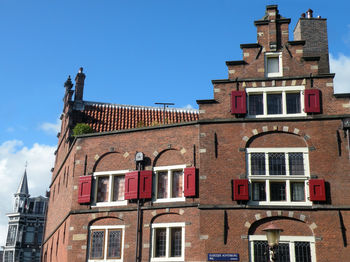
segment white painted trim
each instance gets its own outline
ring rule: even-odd
[[[309,190],[308,181],[310,178],[310,171],[308,153],[309,151],[307,147],[288,147],[284,148],[246,148],[247,175],[250,183],[250,190],[251,200],[253,194],[252,186],[253,182],[265,182],[265,187],[266,201],[258,201],[250,200],[248,203],[250,205],[262,205],[281,206],[285,205],[292,206],[312,206],[312,203],[309,199],[310,194]],[[304,175],[290,175],[289,170],[289,163],[287,155],[285,158],[286,175],[269,175],[269,166],[268,153],[277,153],[275,152],[284,154],[293,153],[303,153]],[[251,170],[250,159],[251,153],[265,153],[265,167],[266,175],[251,175]],[[286,201],[270,201],[270,182],[284,182],[286,186]],[[304,182],[305,201],[291,201],[291,189],[290,182]]]
[[[154,167],[154,169],[152,170],[156,171],[165,170],[163,171],[167,170],[172,169],[170,170],[182,169],[186,168],[186,165],[184,164],[182,165],[178,165],[164,166]]]
[[[248,148],[246,149],[247,153],[256,153],[254,152],[262,153],[279,152],[283,153],[296,152],[308,153],[309,151],[307,147],[283,147],[277,148],[279,147],[276,147],[272,148]]]
[[[120,206],[124,206],[128,204],[128,200],[111,201],[112,197],[113,187],[113,178],[116,176],[120,175],[124,175],[129,172],[131,172],[128,170],[118,170],[114,171],[105,171],[95,172],[93,173],[94,185],[94,193],[93,202],[91,205],[92,208],[101,207]],[[98,186],[97,180],[99,177],[103,177],[104,176],[108,176],[109,178],[109,192],[108,201],[104,202],[97,202],[97,184]]]
[[[295,262],[294,242],[309,242],[310,244],[310,250],[312,262],[316,262],[316,256],[315,237],[313,236],[286,236],[282,235],[280,238],[280,242],[283,243],[289,243],[290,259],[291,262]],[[254,262],[254,241],[267,241],[266,235],[249,235],[249,242],[250,262]]]
[[[186,168],[185,164],[181,165],[164,166],[154,167],[154,185],[153,183],[154,191],[154,196],[155,196],[153,200],[154,203],[177,202],[185,201],[186,199],[183,192],[182,193],[182,197],[171,197],[170,195],[172,191],[172,174],[174,171],[181,170],[184,172],[184,168]],[[168,172],[168,189],[167,187],[168,193],[168,197],[159,199],[157,198],[158,194],[158,172],[160,172],[163,171]],[[182,184],[182,188],[184,191],[184,176],[183,174]]]
[[[124,174],[132,171],[128,170],[119,170],[117,171],[105,171],[95,172],[94,171],[93,176],[102,176],[100,175],[105,176],[109,175]]]
[[[104,259],[88,259],[88,262],[105,262],[103,261],[110,262],[123,262],[124,250],[125,229],[125,225],[118,225],[106,226],[102,225],[104,226],[91,226],[89,229],[89,239],[87,251],[89,257],[90,253],[91,239],[91,230],[96,230],[101,229],[105,230],[105,234],[104,249]],[[108,233],[106,232],[111,229],[120,229],[122,230],[121,249],[121,258],[119,259],[107,259],[107,254],[108,240],[107,242]]]
[[[305,90],[305,86],[299,85],[301,86],[286,86],[268,87],[246,88],[246,92],[249,93],[255,93],[270,92],[275,93],[273,92],[279,93],[284,91],[288,93],[288,92],[299,91],[303,91]]]
[[[151,257],[151,262],[161,262],[174,261],[178,262],[185,261],[185,223],[183,222],[178,222],[174,223],[156,223],[151,225],[152,238]],[[170,240],[171,242],[170,235],[170,229],[174,227],[181,227],[182,229],[182,239],[181,248],[182,248],[181,252],[182,256],[180,257],[169,257],[170,248]],[[166,230],[166,255],[167,256],[158,258],[154,257],[155,251],[155,229],[157,229],[158,228],[165,228]]]
[[[268,77],[278,77],[283,76],[283,69],[282,52],[266,52],[265,55],[265,59],[264,57],[265,63],[265,76]],[[268,64],[267,62],[268,58],[279,58],[279,72],[273,73],[269,73],[268,70]]]
[[[304,94],[305,86],[280,86],[276,87],[272,87],[250,88],[246,88],[247,98],[247,107],[248,111],[247,118],[256,118],[277,117],[275,118],[282,117],[293,117],[304,116],[308,115],[304,111],[305,106],[304,103]],[[267,114],[267,94],[271,94],[274,93],[282,94],[282,114]],[[263,94],[263,115],[249,115],[249,94]],[[300,93],[300,113],[287,114],[287,110],[286,95],[288,93]]]

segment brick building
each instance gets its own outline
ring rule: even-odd
[[[206,261],[210,259],[209,254],[232,254],[232,260],[247,261],[267,261],[266,252],[267,246],[266,237],[262,230],[272,223],[284,230],[278,250],[279,261],[348,261],[350,256],[347,228],[350,221],[349,164],[350,94],[334,95],[333,75],[329,70],[326,19],[312,17],[312,9],[300,18],[294,30],[294,40],[289,39],[290,19],[282,17],[275,5],[269,5],[262,19],[254,21],[257,31],[257,43],[242,44],[243,60],[226,62],[228,69],[228,79],[213,80],[214,99],[198,100],[199,111],[164,110],[148,107],[117,105],[83,101],[84,75],[81,69],[75,79],[75,92],[70,77],[66,83],[61,128],[50,190],[50,197],[43,249],[43,261]],[[72,127],[80,122],[89,124],[95,132],[72,138]]]
[[[0,261],[7,262],[39,262],[40,260],[41,247],[43,238],[44,225],[48,199],[42,196],[34,197],[30,197],[28,189],[27,178],[27,174],[25,170],[19,185],[18,189],[14,195],[13,208],[13,212],[6,214],[9,220],[8,225],[8,232],[3,252]]]

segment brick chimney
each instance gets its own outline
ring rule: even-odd
[[[287,18],[282,17],[279,13],[278,6],[276,5],[267,5],[266,8],[265,15],[260,19],[253,22],[257,28],[257,41],[260,45],[264,47],[266,51],[271,51],[273,52],[281,50],[284,44],[289,41],[289,31],[288,27],[291,20]]]
[[[75,95],[74,100],[77,101],[81,101],[83,100],[84,82],[86,76],[85,75],[83,72],[83,68],[81,67],[78,72],[78,73],[75,78]]]
[[[314,18],[313,16],[313,12],[310,8],[306,13],[306,16],[304,15],[300,18],[294,30],[294,41],[302,40],[306,41],[303,49],[303,53],[305,57],[313,57],[318,56],[320,57],[319,66],[319,73],[330,73],[329,64],[328,42],[327,29],[327,19],[321,18],[320,17]]]

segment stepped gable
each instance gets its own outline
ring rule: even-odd
[[[104,132],[127,129],[159,125],[163,123],[163,109],[158,107],[135,106],[131,105],[110,104],[106,103],[88,102],[84,101],[84,108],[81,112],[82,122],[86,123],[92,127],[95,132]],[[165,111],[165,124],[171,124],[194,121],[198,120],[199,116],[198,110],[194,109],[189,109],[167,108]]]

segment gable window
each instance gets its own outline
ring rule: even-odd
[[[123,205],[127,205],[127,200],[124,199],[125,185],[125,174],[129,170],[120,170],[122,171],[100,172],[94,172],[95,186],[95,192],[94,201],[96,206],[104,206]]]
[[[315,245],[315,238],[311,236],[280,236],[280,242],[277,248],[276,257],[276,261],[284,261],[297,262],[301,261],[308,262],[316,262]],[[249,239],[251,259],[252,262],[269,261],[268,243],[265,235],[250,235]]]
[[[281,205],[285,204],[292,205],[311,205],[311,202],[308,200],[309,194],[307,183],[310,177],[308,155],[308,148],[247,148],[247,164],[248,176],[251,186],[251,204],[268,205]]]
[[[155,195],[155,201],[157,202],[180,201],[184,201],[185,199],[183,191],[184,189],[184,172],[185,165],[178,165],[174,166],[154,167],[155,175],[154,183]]]
[[[89,261],[89,262],[100,261],[111,261],[116,262],[123,261],[123,257],[124,233],[123,235],[124,230],[124,226],[91,226],[90,229]]]
[[[185,226],[185,223],[161,223],[157,224],[152,224],[152,256],[151,261],[184,261]]]
[[[283,76],[282,57],[282,53],[277,53],[267,52],[269,53],[265,53],[265,76],[268,77],[276,77]]]
[[[252,117],[256,118],[263,117],[285,117],[302,116],[306,116],[306,113],[304,111],[304,86],[290,86],[286,87],[277,87],[255,88],[246,88],[247,97],[248,105],[248,117]]]

